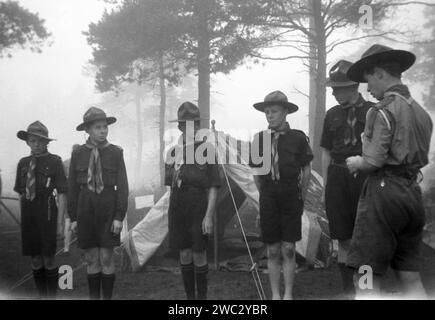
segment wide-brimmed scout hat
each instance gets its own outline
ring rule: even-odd
[[[266,96],[263,102],[257,103],[252,106],[259,111],[264,112],[264,110],[267,106],[276,105],[280,105],[288,109],[288,114],[295,113],[299,109],[297,105],[294,104],[289,102],[287,97],[283,92],[279,91],[274,91]]]
[[[198,107],[194,104],[190,102],[184,102],[179,108],[177,114],[177,119],[175,120],[168,121],[172,123],[176,122],[180,122],[195,121],[206,120],[200,116],[200,111]]]
[[[370,68],[377,65],[377,64],[389,61],[397,62],[400,67],[400,71],[403,72],[407,70],[414,64],[416,60],[416,56],[412,53],[408,51],[402,50],[396,50],[392,48],[382,45],[376,44],[371,47],[365,52],[363,54],[360,60],[353,64],[349,69],[347,73],[348,78],[353,81],[361,83],[365,83],[367,82],[364,78],[364,72]]]
[[[90,107],[86,112],[83,117],[83,123],[82,123],[75,129],[78,131],[84,131],[88,125],[96,121],[102,120],[106,120],[108,125],[110,125],[116,122],[118,120],[114,117],[107,117],[106,113],[102,110],[98,108],[94,107]]]
[[[37,136],[38,137],[44,139],[48,141],[52,141],[56,139],[49,138],[48,130],[46,126],[39,121],[36,121],[34,122],[28,126],[27,131],[22,130],[17,133],[17,137],[22,140],[27,141],[29,135]]]
[[[347,73],[349,69],[353,64],[350,62],[345,60],[341,60],[333,66],[329,72],[329,77],[326,82],[326,86],[329,87],[346,87],[358,85],[358,83],[350,80],[347,76]]]

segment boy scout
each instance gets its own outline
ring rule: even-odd
[[[87,262],[89,293],[91,299],[111,299],[115,278],[114,247],[120,246],[120,234],[122,227],[122,222],[126,214],[128,197],[128,183],[123,155],[123,151],[120,147],[110,144],[107,140],[108,126],[117,121],[115,117],[107,117],[103,110],[93,107],[85,113],[82,124],[77,127],[77,131],[85,131],[90,135],[85,144],[79,147],[72,153],[68,179],[69,183],[69,193],[68,212],[71,219],[71,229],[77,233],[79,247],[85,250],[85,258]]]
[[[291,129],[286,119],[287,115],[297,111],[298,107],[288,101],[287,97],[281,92],[277,91],[268,95],[263,102],[255,104],[253,108],[265,113],[272,139],[271,144],[271,149],[267,150],[264,140],[268,136],[262,132],[255,135],[253,144],[257,146],[261,156],[270,153],[271,159],[271,166],[269,174],[256,176],[256,180],[260,194],[260,221],[263,241],[267,244],[268,260],[268,270],[272,293],[272,299],[281,300],[280,287],[281,268],[284,276],[285,288],[284,300],[291,300],[296,265],[295,256],[295,243],[301,239],[301,219],[303,212],[304,202],[308,187],[311,171],[310,163],[313,157],[306,135],[300,131]]]
[[[66,210],[67,181],[65,175],[61,158],[48,152],[47,147],[51,139],[48,135],[48,130],[41,122],[37,121],[28,126],[27,131],[19,131],[16,137],[25,141],[30,148],[32,154],[19,160],[14,191],[20,194],[21,212],[22,251],[24,256],[31,256],[31,266],[33,270],[33,277],[38,291],[41,298],[55,298],[58,285],[58,269],[55,263],[55,259],[57,236],[61,237],[63,232],[63,216]],[[54,193],[56,189],[59,196],[59,207],[57,207]]]
[[[213,163],[198,161],[197,157],[190,157],[193,161],[189,164],[189,150],[194,151],[203,147],[204,141],[195,141],[194,135],[198,131],[201,118],[198,107],[189,102],[185,102],[179,107],[177,120],[170,122],[178,122],[178,127],[182,134],[179,145],[169,152],[170,158],[176,160],[171,163],[167,158],[165,184],[171,187],[170,202],[168,215],[169,229],[169,244],[172,250],[179,252],[180,262],[185,292],[188,300],[207,300],[207,275],[208,271],[207,254],[207,236],[212,230],[218,187],[220,187],[220,180],[217,161]],[[210,144],[206,150],[211,150]],[[191,125],[192,132],[188,131]]]
[[[352,236],[359,197],[362,187],[367,176],[364,172],[357,175],[350,174],[346,165],[346,159],[352,156],[361,155],[362,151],[361,135],[364,129],[367,111],[374,105],[370,102],[365,101],[358,91],[359,84],[348,79],[346,74],[352,63],[342,60],[332,67],[329,78],[326,85],[332,88],[332,93],[339,104],[328,111],[325,118],[321,141],[322,153],[322,167],[324,180],[325,206],[328,219],[331,238],[337,240],[339,245],[338,258],[338,264],[342,277],[344,293],[349,296],[354,296],[353,275],[353,270],[346,267],[346,258]]]
[[[363,138],[363,156],[350,157],[346,162],[351,172],[368,171],[370,174],[364,186],[360,199],[351,246],[348,258],[348,265],[357,269],[362,266],[370,266],[374,274],[375,294],[380,294],[379,281],[390,266],[394,269],[403,286],[407,298],[425,298],[425,293],[419,274],[419,254],[423,228],[425,224],[425,214],[422,202],[421,190],[418,184],[419,170],[428,164],[428,155],[433,127],[432,120],[426,111],[412,98],[408,88],[401,82],[401,75],[414,64],[416,57],[411,52],[393,49],[382,45],[374,45],[365,52],[360,60],[349,69],[348,76],[352,81],[368,83],[368,91],[380,102],[369,111]]]

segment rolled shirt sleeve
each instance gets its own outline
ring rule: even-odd
[[[320,145],[323,148],[330,151],[331,150],[333,149],[333,138],[332,133],[330,129],[330,125],[329,122],[330,122],[328,114],[327,114],[324,121],[323,128]]]
[[[300,167],[304,167],[310,164],[314,157],[312,150],[308,141],[308,139],[305,135],[305,138],[301,140],[300,157],[299,162]]]
[[[65,173],[65,171],[61,157],[56,160],[55,171],[55,173],[56,189],[59,194],[66,194],[68,190],[68,182]]]
[[[384,165],[388,157],[393,135],[389,121],[385,115],[385,111],[372,108],[369,112],[367,119],[373,119],[367,123],[365,131],[362,137],[363,145],[363,158],[371,165],[380,168]]]

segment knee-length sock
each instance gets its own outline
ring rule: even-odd
[[[112,298],[114,285],[115,279],[115,274],[106,274],[102,273],[101,278],[102,290],[102,294],[103,300],[111,300]]]
[[[185,291],[187,300],[195,300],[195,280],[194,265],[195,264],[191,263],[186,265],[181,264],[181,270],[183,281]]]
[[[197,299],[200,300],[207,300],[207,291],[208,283],[207,279],[208,271],[208,264],[206,264],[206,265],[198,267],[199,266],[195,266],[195,275],[196,281],[197,295]]]
[[[94,274],[88,274],[87,279],[88,277],[89,294],[89,298],[92,300],[100,300],[101,298],[101,272]]]
[[[47,298],[47,289],[46,276],[46,272],[44,267],[42,267],[42,268],[34,270],[32,270],[34,280],[39,296],[43,299]]]
[[[345,294],[352,298],[355,296],[355,289],[353,279],[354,270],[353,269],[348,267],[343,263],[338,263],[342,279],[343,285],[343,289]]]
[[[47,295],[48,299],[55,299],[56,297],[58,286],[58,267],[57,267],[53,269],[46,269],[45,273],[46,277]]]

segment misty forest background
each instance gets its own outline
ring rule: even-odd
[[[191,100],[197,103],[205,120],[201,125],[208,128],[213,115],[227,108],[238,107],[224,105],[220,93],[214,89],[217,77],[231,74],[236,70],[296,59],[307,79],[306,91],[290,86],[286,91],[292,101],[294,95],[308,108],[308,132],[315,155],[313,169],[320,173],[320,138],[325,111],[336,103],[329,96],[324,83],[331,64],[341,58],[356,61],[364,49],[375,42],[411,50],[418,55],[417,65],[406,74],[404,81],[417,90],[416,98],[433,114],[435,109],[435,4],[430,2],[395,0],[391,1],[317,0],[286,1],[280,0],[102,0],[107,7],[102,16],[82,32],[92,50],[92,58],[83,67],[83,72],[95,80],[95,89],[101,94],[98,106],[121,119],[114,130],[118,141],[129,141],[125,152],[132,192],[139,195],[162,192],[164,171],[163,156],[169,141],[168,129],[175,130],[174,126],[170,127],[167,120],[176,119],[176,111],[181,102]],[[50,47],[56,39],[45,25],[44,18],[13,1],[0,1],[0,60],[13,59],[20,50],[30,50],[37,54]],[[432,164],[425,169],[424,189],[426,206],[431,213],[435,200],[435,153],[431,153]],[[373,27],[361,28],[361,18],[366,12],[360,11],[362,5],[369,5],[373,11]],[[423,17],[416,28],[404,21],[413,19],[408,13],[418,9]],[[13,174],[1,170],[4,178],[4,192],[10,192]],[[281,78],[291,77],[293,70],[283,70]],[[362,85],[363,96],[370,98]],[[80,91],[73,91],[70,95],[80,95]],[[1,103],[2,111],[10,107]],[[244,121],[240,121],[240,126],[242,130]],[[15,137],[1,137],[9,140]]]

